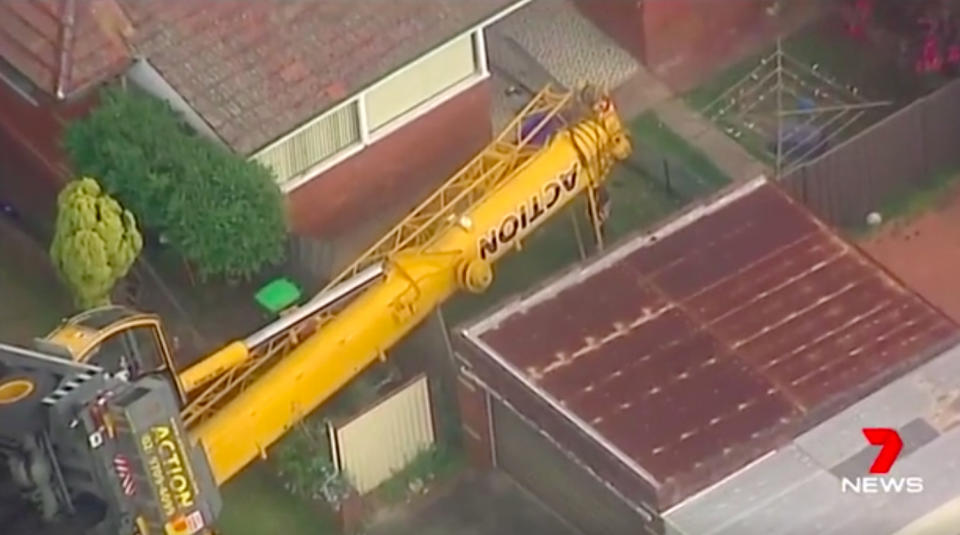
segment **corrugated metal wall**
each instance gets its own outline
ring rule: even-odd
[[[519,483],[586,535],[651,535],[657,533],[656,528],[611,491],[573,461],[545,437],[536,432],[509,408],[499,402],[492,402],[491,406],[493,415],[494,439],[494,448],[497,466],[509,474]]]
[[[834,225],[853,226],[864,224],[867,213],[880,209],[886,200],[902,191],[925,186],[936,173],[954,169],[960,164],[960,151],[956,150],[955,143],[960,134],[960,79],[914,102],[834,148],[829,152],[786,173],[782,180],[785,188],[821,218]]]
[[[343,425],[334,425],[333,432],[335,457],[338,467],[361,495],[374,489],[404,467],[420,453],[431,447],[435,440],[428,381],[426,376],[421,376]]]

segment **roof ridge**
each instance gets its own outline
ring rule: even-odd
[[[74,25],[76,21],[76,0],[61,0],[58,21],[60,25],[57,45],[58,51],[55,85],[55,94],[58,99],[63,99],[66,95],[66,89],[71,74],[74,38]]]

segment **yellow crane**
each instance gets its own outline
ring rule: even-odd
[[[546,88],[538,94],[489,146],[435,192],[309,302],[246,338],[229,344],[180,373],[165,373],[175,369],[158,317],[118,307],[101,308],[70,319],[30,350],[0,345],[0,411],[28,408],[31,401],[48,408],[74,406],[73,420],[65,425],[84,428],[89,444],[130,433],[136,446],[111,448],[114,494],[124,494],[134,485],[126,467],[118,472],[117,459],[140,458],[145,478],[153,480],[153,503],[135,503],[136,489],[125,502],[105,499],[105,489],[84,490],[101,498],[109,512],[99,525],[126,526],[130,533],[193,533],[212,522],[220,503],[211,497],[205,509],[197,503],[255,459],[294,425],[378,359],[456,291],[482,292],[492,283],[494,263],[579,194],[586,192],[594,222],[599,214],[598,191],[614,164],[630,156],[631,144],[610,97],[589,89],[578,94]],[[51,458],[49,482],[32,483],[49,491],[41,504],[47,513],[77,493],[63,459]],[[64,433],[25,424],[27,431],[7,432],[0,428],[0,453],[5,439],[31,444],[23,458],[40,459],[46,444],[64,440]],[[156,376],[166,377],[180,416],[137,416]],[[73,367],[44,382],[39,359],[53,356],[71,362]],[[85,397],[76,393],[102,372],[106,386]],[[188,436],[159,448],[156,459],[144,445],[164,444],[183,433]],[[137,398],[129,384],[144,383]],[[23,436],[53,437],[31,442]],[[153,418],[147,425],[136,418]]]

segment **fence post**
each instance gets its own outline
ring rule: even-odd
[[[916,107],[919,111],[920,133],[920,153],[922,176],[917,180],[916,178],[912,181],[914,186],[925,187],[929,184],[931,169],[929,158],[929,152],[927,148],[929,134],[927,130],[927,121],[926,119],[930,102],[929,96],[923,96]]]
[[[662,158],[662,164],[664,172],[665,182],[666,192],[673,195],[673,191],[671,183],[670,169],[669,164],[666,158]]]
[[[805,206],[809,207],[808,192],[808,175],[806,166],[802,166],[798,169],[800,173],[801,189],[803,202]]]

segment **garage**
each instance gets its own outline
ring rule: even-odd
[[[492,413],[495,458],[496,466],[510,474],[520,485],[529,490],[554,511],[563,511],[562,516],[586,535],[629,535],[654,532],[637,530],[638,525],[644,525],[652,519],[652,515],[635,510],[583,466],[579,465],[576,458],[565,453],[546,436],[540,433],[512,409],[500,402],[493,402]]]
[[[704,534],[681,526],[721,526],[730,515],[729,501],[741,494],[725,482],[740,480],[769,458],[788,459],[796,466],[831,462],[809,473],[824,508],[842,502],[839,475],[857,469],[870,450],[854,425],[899,428],[907,425],[899,411],[872,411],[870,423],[847,417],[852,407],[956,346],[960,338],[958,326],[817,219],[774,184],[761,178],[731,187],[644,234],[638,235],[511,301],[488,316],[456,330],[454,340],[460,378],[461,416],[469,450],[479,462],[498,467],[586,534]],[[818,458],[814,446],[803,449],[804,461],[797,463],[796,440],[832,431],[848,442],[831,452],[849,452],[852,460]],[[799,475],[778,460],[763,473],[764,488],[752,496],[756,503],[791,488]],[[711,520],[705,525],[697,503],[710,503]],[[741,504],[736,510],[762,515],[763,509]],[[809,532],[823,532],[812,517]]]

